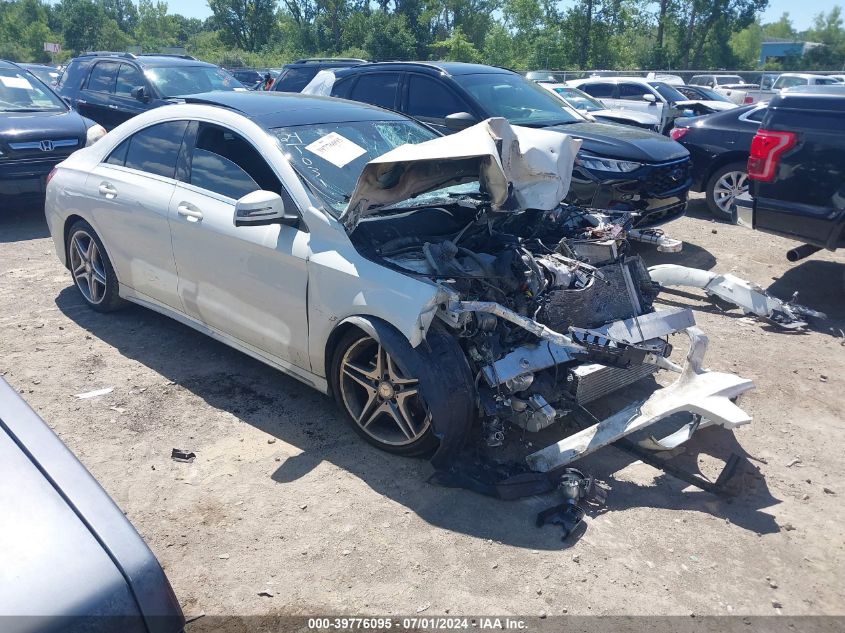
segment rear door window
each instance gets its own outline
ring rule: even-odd
[[[174,178],[177,161],[187,123],[186,121],[174,121],[159,124],[143,129],[132,136],[126,155],[125,162],[125,167],[169,178]]]
[[[410,74],[409,79],[407,105],[405,111],[412,116],[443,119],[450,114],[467,111],[467,106],[446,86],[439,81],[423,75]]]
[[[360,76],[350,94],[351,99],[390,109],[396,109],[396,100],[400,76],[399,73],[367,73]]]
[[[584,84],[578,87],[588,94],[598,99],[607,98],[613,98],[614,92],[614,84],[608,83],[595,83],[591,84]]]
[[[87,89],[92,91],[110,93],[114,91],[115,82],[119,64],[115,62],[99,62],[94,67],[89,78]]]

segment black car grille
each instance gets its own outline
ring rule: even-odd
[[[665,197],[689,186],[691,177],[692,168],[691,161],[688,158],[659,165],[653,165],[645,181],[645,187],[649,195],[659,197]]]

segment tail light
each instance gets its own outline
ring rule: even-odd
[[[670,132],[670,136],[673,140],[678,141],[682,138],[689,132],[689,128],[683,127],[674,127]]]
[[[746,95],[743,102],[745,106],[746,105],[751,104],[755,101],[753,101],[753,97],[749,95]]]
[[[53,167],[55,168],[52,168],[48,175],[46,176],[45,185],[49,183],[57,171],[57,167]]]
[[[759,129],[752,141],[747,167],[748,176],[752,179],[769,183],[774,177],[778,162],[782,155],[796,144],[797,136],[794,132],[782,131],[774,131]]]

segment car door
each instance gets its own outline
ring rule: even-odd
[[[618,83],[618,99],[619,109],[626,110],[631,110],[650,114],[658,118],[661,122],[661,128],[665,125],[666,105],[662,97],[651,88],[642,84],[631,82]],[[647,101],[642,97],[647,94],[654,96],[655,101]]]
[[[263,189],[277,192],[282,196],[286,209],[297,213],[294,203],[271,166],[245,137],[232,129],[206,122],[193,122],[189,130],[185,148],[186,166],[171,203],[170,220],[174,256],[179,273],[179,294],[187,315],[258,350],[309,370],[306,304],[307,284],[306,258],[309,236],[303,224],[300,228],[278,224],[236,227],[233,220],[236,200],[250,192]]]
[[[114,111],[113,95],[120,63],[110,60],[96,62],[77,100],[77,109],[82,115],[92,119],[108,130],[112,129],[118,124]]]
[[[445,119],[447,115],[464,112],[474,114],[473,109],[454,91],[441,80],[417,73],[406,73],[405,95],[401,110],[411,116],[430,125],[442,133],[447,134],[453,131],[446,127]]]
[[[187,125],[187,121],[172,121],[149,126],[138,131],[115,148],[104,161],[92,169],[87,178],[85,187],[93,222],[103,242],[121,283],[131,288],[143,299],[161,303],[181,311],[182,305],[177,292],[177,276],[171,244],[168,214],[176,183],[175,176],[176,165]]]
[[[117,73],[117,77],[112,102],[112,118],[115,126],[143,112],[149,108],[146,104],[132,96],[131,92],[135,88],[142,87],[147,95],[153,94],[146,79],[139,69],[130,63],[121,63]]]

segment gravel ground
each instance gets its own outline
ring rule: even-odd
[[[136,306],[107,316],[87,310],[56,258],[40,210],[4,210],[0,222],[0,372],[63,439],[123,509],[161,561],[187,615],[345,613],[390,614],[763,614],[845,614],[845,454],[842,449],[845,432],[845,256],[822,252],[792,266],[783,255],[793,242],[711,221],[698,198],[687,216],[667,228],[687,244],[679,256],[642,251],[649,263],[674,262],[738,274],[785,298],[800,289],[801,302],[830,314],[807,333],[786,333],[732,311],[720,312],[699,293],[663,294],[661,304],[691,306],[711,342],[706,365],[753,379],[757,386],[740,403],[755,419],[734,433],[715,428],[701,431],[678,458],[714,477],[731,451],[745,456],[734,499],[726,501],[688,486],[610,447],[580,462],[611,488],[606,508],[588,515],[586,533],[574,543],[562,542],[558,527],[534,528],[534,514],[555,501],[550,497],[504,502],[424,483],[431,470],[426,461],[392,457],[367,446],[347,427],[329,398],[180,324]],[[170,461],[172,447],[194,450],[198,457],[192,465]],[[74,394],[112,386],[109,395],[79,401]]]

